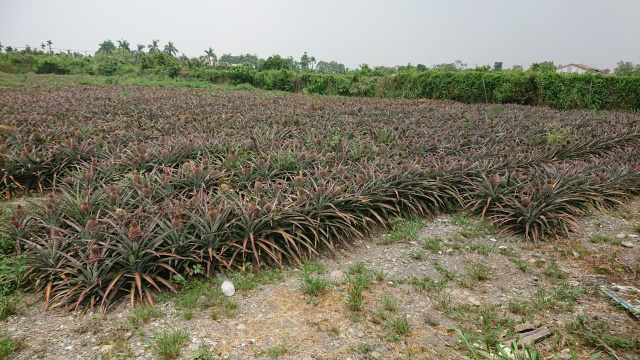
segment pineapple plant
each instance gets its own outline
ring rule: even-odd
[[[95,215],[90,215],[87,221],[85,226],[85,230],[88,232],[93,232],[98,228],[99,224],[99,223]]]
[[[136,221],[132,221],[132,222],[128,229],[128,238],[131,242],[136,243],[140,242],[143,239],[144,235],[140,226],[138,222]]]
[[[555,187],[554,180],[552,179],[548,179],[541,189],[541,196],[546,199],[550,198],[553,195]]]

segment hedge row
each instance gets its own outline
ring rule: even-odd
[[[404,72],[394,76],[378,77],[370,77],[353,74],[300,73],[284,70],[275,70],[259,72],[252,71],[247,68],[238,68],[229,70],[203,70],[191,72],[190,76],[202,80],[219,83],[230,82],[236,84],[247,83],[262,89],[347,96],[419,98],[459,101],[465,103],[514,103],[530,105],[545,105],[560,109],[610,109],[632,111],[640,111],[640,77],[617,76],[603,76],[595,74],[574,74],[570,75],[550,73],[510,72],[445,72],[438,70],[430,70],[422,72]]]

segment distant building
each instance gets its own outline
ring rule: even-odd
[[[591,67],[586,65],[580,64],[575,64],[571,63],[571,64],[560,66],[556,68],[556,73],[570,74],[575,73],[579,74],[583,74],[589,72],[591,72],[605,76],[614,76],[611,74],[607,73],[602,70]]]

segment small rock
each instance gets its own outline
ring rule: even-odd
[[[575,251],[573,251],[572,254],[575,258],[579,258],[580,254]]]
[[[108,353],[109,352],[113,349],[113,345],[105,345],[100,348],[100,352],[104,353]]]
[[[507,358],[512,358],[512,353],[511,349],[507,346],[504,346],[499,344],[497,346],[499,351],[500,349],[502,353],[503,352],[509,357]]]
[[[469,297],[468,300],[471,304],[479,306],[481,306],[481,303],[479,301],[472,297]]]
[[[365,333],[364,335],[364,332],[360,331],[361,332],[358,332],[357,336],[360,338],[364,337]]]
[[[334,270],[330,275],[331,280],[339,283],[344,281],[346,277],[343,271],[339,270]]]
[[[8,329],[9,332],[13,332],[17,330],[17,328],[13,327],[12,327]]]
[[[497,239],[493,238],[488,239],[493,242],[497,242]]]
[[[626,234],[622,233],[620,233],[616,235],[616,238],[619,239],[624,239],[626,236]]]
[[[343,286],[337,286],[336,289],[337,290],[342,292],[345,291],[345,287]]]
[[[370,352],[372,353],[370,354],[372,358],[377,358],[375,359],[382,358],[382,354],[376,351],[372,351],[374,352]]]
[[[639,236],[635,234],[628,234],[627,236],[630,238],[638,238]]]
[[[634,246],[634,244],[630,242],[624,241],[626,242],[621,242],[620,244],[621,246],[629,248],[633,248]]]
[[[247,326],[243,324],[240,324],[237,328],[237,330],[246,330],[247,328]]]

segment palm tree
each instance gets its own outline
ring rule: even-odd
[[[217,63],[217,59],[216,54],[215,54],[213,49],[211,47],[207,50],[205,50],[205,53],[207,57],[209,65],[211,66],[215,63]]]
[[[311,70],[313,71],[315,63],[316,63],[316,60],[314,56],[313,55],[310,59],[310,62],[312,66],[312,69]]]
[[[14,50],[14,48],[10,46],[7,46],[5,49],[7,53],[15,51]]]
[[[309,55],[308,57],[307,52],[304,52],[303,56],[301,57],[300,64],[302,68],[303,71],[308,69],[309,59]]]
[[[139,44],[137,45],[136,56],[136,60],[139,64],[142,56],[143,54],[144,56],[144,50],[145,46],[141,44]]]
[[[172,56],[176,56],[174,55],[177,54],[178,50],[177,50],[174,45],[170,40],[166,46],[165,44],[164,50],[165,54]]]
[[[118,47],[124,51],[130,51],[130,43],[126,40],[122,39],[124,40],[118,40],[119,45]]]
[[[41,47],[43,52],[43,54],[46,46],[44,43],[43,43],[41,43]]]
[[[51,44],[52,46],[52,42],[53,41],[49,40],[48,39],[47,44],[49,48],[49,52],[52,53]]]
[[[105,55],[111,54],[116,48],[114,44],[111,40],[106,40],[99,44],[100,47],[98,51],[102,51]]]
[[[117,40],[119,44],[117,48],[121,49],[123,58],[123,63],[125,60],[125,50],[128,51],[130,51],[129,45],[130,45],[128,41],[123,39],[124,40]]]
[[[155,39],[156,40],[152,40],[152,44],[148,45],[149,50],[149,54],[154,54],[159,52],[160,51],[158,46],[159,40]]]
[[[0,41],[0,52],[2,52],[3,46]]]

